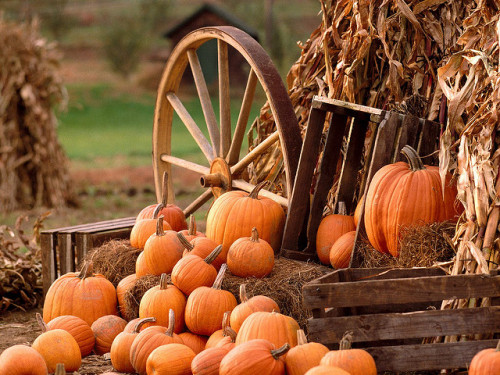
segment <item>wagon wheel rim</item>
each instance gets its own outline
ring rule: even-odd
[[[174,48],[166,64],[159,86],[155,110],[153,130],[153,167],[157,200],[161,201],[162,176],[165,171],[171,176],[171,166],[176,165],[204,176],[210,175],[214,160],[226,162],[229,172],[230,186],[223,186],[222,191],[237,189],[249,192],[255,187],[238,176],[251,162],[279,140],[283,157],[287,194],[291,196],[302,142],[298,122],[291,102],[282,80],[267,53],[251,36],[236,28],[227,26],[198,29],[185,36]],[[276,124],[277,130],[243,157],[239,158],[256,89],[259,83],[264,91]],[[233,47],[249,63],[250,69],[234,133],[231,132],[230,95],[228,53],[229,46]],[[219,99],[220,124],[218,124],[204,77],[196,51],[201,45],[212,39],[217,39]],[[172,156],[171,141],[172,124],[175,111],[184,125],[188,129],[207,161],[207,166]],[[209,135],[208,140],[177,95],[183,74],[188,65],[191,69]],[[214,189],[209,188],[183,210],[186,216],[194,212],[214,195]],[[284,206],[288,206],[288,199],[263,189],[260,194],[276,201]],[[169,179],[168,186],[169,203],[174,201],[173,179]]]

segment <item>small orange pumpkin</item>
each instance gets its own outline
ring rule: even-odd
[[[130,236],[130,244],[134,247],[139,249],[143,249],[146,243],[150,236],[156,233],[157,223],[158,218],[154,218],[148,219],[137,220],[132,228]],[[171,226],[165,220],[162,223],[163,228],[165,231],[172,230]],[[136,271],[137,274],[137,268]]]
[[[187,332],[183,332],[179,334],[179,336],[183,343],[189,347],[197,354],[204,350],[207,342],[207,337],[194,334],[195,333]]]
[[[134,273],[123,278],[118,284],[116,288],[118,302],[119,308],[120,313],[123,318],[127,319],[127,312],[125,308],[125,295],[130,288],[134,286],[137,279],[136,273]]]
[[[80,348],[82,358],[88,355],[92,352],[95,345],[95,337],[93,332],[90,326],[82,319],[78,317],[70,315],[64,315],[56,318],[47,323],[48,330],[58,329],[62,329],[70,333],[75,339]]]
[[[235,347],[235,343],[237,335],[237,333],[229,326],[224,329],[225,337],[224,337],[217,343],[216,347],[221,347],[225,348],[229,351],[233,349]]]
[[[227,264],[232,274],[243,278],[250,277],[262,278],[270,274],[274,266],[274,251],[267,241],[259,238],[257,228],[253,227],[251,233],[251,237],[241,237],[231,244],[227,256]]]
[[[306,375],[350,375],[350,373],[338,367],[329,366],[323,365],[318,365],[308,370],[305,374]]]
[[[319,365],[322,358],[329,350],[327,347],[319,343],[312,342],[308,343],[304,331],[300,328],[297,332],[297,346],[291,348],[287,354],[285,361],[286,370],[288,375],[302,375],[312,368]]]
[[[219,245],[212,240],[206,237],[196,237],[189,241],[185,238],[183,234],[178,233],[178,237],[180,241],[185,248],[182,255],[183,257],[187,255],[197,255],[202,258],[206,257]],[[225,261],[220,253],[213,261],[212,265],[216,268],[217,272]]]
[[[330,262],[333,268],[338,269],[347,268],[349,265],[356,235],[356,231],[352,231],[346,233],[339,238],[332,246],[330,252]]]
[[[188,241],[190,241],[197,237],[206,237],[204,236],[206,235],[201,232],[197,231],[196,222],[194,215],[190,215],[190,218],[187,230],[182,230],[178,232],[183,235],[187,240]]]
[[[219,371],[220,363],[229,351],[223,347],[213,347],[205,350],[196,355],[196,356],[191,363],[191,370],[193,375],[219,375]]]
[[[196,355],[191,348],[183,344],[177,343],[170,343],[172,344],[163,345],[155,349],[148,357],[146,366],[148,374],[161,375],[191,375],[191,363]]]
[[[205,346],[205,349],[216,347],[219,341],[223,339],[226,335],[227,334],[225,329],[229,326],[230,322],[230,319],[231,311],[226,311],[223,315],[222,324],[222,328],[216,331],[210,335]]]
[[[43,357],[37,350],[25,345],[14,345],[4,350],[0,355],[0,374],[19,375],[31,374],[32,375],[47,375],[48,371],[47,366]]]
[[[473,357],[469,367],[469,375],[496,375],[500,374],[500,340],[495,348],[484,349],[480,351]]]
[[[102,355],[109,352],[111,348],[113,341],[118,334],[122,332],[127,324],[125,320],[115,315],[108,315],[99,318],[92,324],[91,328],[94,334],[96,340],[95,347],[95,352],[100,355]]]

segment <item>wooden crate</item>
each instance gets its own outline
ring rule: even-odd
[[[68,272],[73,272],[89,250],[111,239],[117,239],[128,238],[135,221],[135,217],[130,217],[67,227],[41,231],[42,273],[44,296],[52,283],[60,276]]]
[[[354,340],[353,347],[362,347],[372,354],[377,364],[378,371],[408,371],[465,368],[476,353],[484,348],[494,348],[497,344],[500,331],[500,277],[497,270],[489,274],[448,276],[441,269],[427,268],[410,269],[350,269],[338,270],[310,282],[303,287],[304,304],[312,310],[313,317],[308,322],[309,340],[323,343],[332,349],[336,349],[341,338],[346,331],[353,331]],[[491,307],[445,310],[439,310],[442,300],[461,298],[491,297]],[[467,335],[471,334],[489,334],[490,339],[449,343],[422,344],[422,338],[451,335]]]

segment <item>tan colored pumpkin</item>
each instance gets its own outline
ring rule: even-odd
[[[179,336],[183,343],[189,347],[197,354],[204,350],[208,339],[207,338],[206,336],[202,336],[189,332],[183,332],[179,334]]]
[[[187,230],[182,230],[178,232],[183,235],[187,240],[188,241],[190,241],[197,237],[205,237],[205,234],[201,232],[197,231],[196,222],[194,215],[190,215],[189,223],[188,228]]]
[[[285,370],[284,361],[282,357],[289,350],[290,346],[286,343],[278,349],[270,342],[264,339],[255,339],[244,343],[236,347],[227,354],[221,361],[219,375],[285,375]]]
[[[338,367],[329,366],[323,365],[318,365],[308,370],[305,374],[306,375],[350,375],[350,373]]]
[[[223,264],[212,287],[207,287],[203,286],[194,290],[188,297],[185,312],[185,319],[186,325],[190,331],[197,334],[209,336],[216,331],[221,328],[222,317],[226,311],[232,311],[237,304],[237,302],[233,294],[225,290],[221,290],[221,285],[227,265]]]
[[[282,238],[285,220],[285,214],[281,206],[271,199],[263,197],[258,195],[259,191],[267,184],[267,181],[257,184],[253,191],[249,194],[245,192],[236,190],[230,191],[223,194],[213,203],[207,217],[207,223],[206,236],[219,244],[223,244],[223,259],[226,259],[227,253],[231,244],[239,238],[246,236],[250,233],[253,227],[257,228],[261,238],[265,240],[271,245],[275,252],[279,250]],[[252,215],[248,214],[251,211]]]
[[[330,262],[333,268],[340,269],[349,267],[349,265],[355,241],[356,231],[352,231],[346,233],[339,238],[332,246],[330,252]]]
[[[500,375],[500,340],[499,340],[496,348],[483,349],[476,354],[473,357],[469,367],[469,375]]]
[[[125,295],[128,290],[135,285],[137,278],[136,274],[134,273],[123,278],[118,284],[116,288],[119,310],[122,317],[126,319],[125,299]]]
[[[130,360],[130,350],[133,342],[139,333],[142,326],[146,323],[155,321],[155,317],[148,317],[150,318],[139,319],[135,324],[132,332],[127,332],[123,331],[116,336],[111,346],[110,353],[111,363],[116,370],[126,373],[133,373],[135,370]]]
[[[279,307],[276,302],[272,299],[266,296],[261,295],[255,296],[249,299],[246,292],[246,284],[241,284],[240,287],[239,298],[240,296],[240,304],[236,306],[231,313],[230,320],[231,329],[232,327],[238,333],[243,322],[248,316],[254,312],[261,311],[271,312],[274,311],[279,313],[280,311]]]
[[[339,238],[344,234],[351,231],[356,230],[353,217],[346,215],[346,211],[344,202],[339,202],[339,214],[326,215],[321,221],[317,231],[316,242],[316,250],[319,260],[324,264],[330,264],[329,256],[331,247],[336,241]]]
[[[214,348],[209,348],[197,354],[191,363],[191,371],[193,375],[219,375],[219,371],[220,363],[229,351],[223,347],[212,347]]]
[[[79,317],[85,321],[90,325],[98,318],[105,315],[118,315],[116,290],[112,283],[106,279],[102,274],[92,274],[92,262],[87,262],[80,272],[72,273],[68,273],[58,278],[50,287],[46,295],[43,310],[43,318],[46,323],[57,317],[63,315],[73,315]],[[71,304],[66,302],[71,300]]]
[[[191,375],[191,363],[195,356],[196,355],[191,348],[183,344],[177,343],[173,343],[158,347],[150,354],[147,360],[147,374],[156,375]]]
[[[95,339],[94,334],[90,326],[82,319],[78,317],[70,315],[64,315],[56,318],[47,323],[48,330],[58,329],[62,329],[68,332],[73,336],[80,348],[81,356],[84,357],[90,354],[94,347],[95,343]]]
[[[308,343],[304,331],[300,328],[297,332],[297,346],[290,349],[286,356],[285,363],[286,370],[288,375],[303,375],[310,369],[319,365],[322,358],[329,350],[327,347],[319,343],[312,342]]]
[[[217,276],[217,272],[215,268],[212,264],[213,262],[222,250],[222,245],[219,245],[204,259],[197,255],[187,255],[177,262],[172,271],[171,278],[172,283],[177,287],[185,294],[189,296],[196,288],[203,286],[212,286]]]
[[[92,324],[91,328],[94,334],[96,340],[95,347],[95,352],[100,355],[102,355],[109,352],[114,339],[118,334],[122,332],[127,324],[125,320],[115,315],[108,315],[102,317],[98,319]]]
[[[23,375],[27,374],[34,375],[48,375],[48,370],[44,359],[40,353],[31,347],[24,345],[14,345],[4,350],[0,355],[0,374],[19,375]]]
[[[274,251],[267,241],[259,238],[257,228],[253,227],[251,233],[251,237],[241,237],[231,244],[227,256],[227,261],[228,267],[232,274],[244,278],[251,277],[262,278],[270,274],[274,266]]]
[[[223,339],[227,334],[226,330],[225,329],[229,326],[230,322],[230,319],[231,311],[227,311],[223,314],[222,323],[222,328],[216,331],[210,335],[205,346],[205,349],[216,347],[219,341]]]
[[[178,232],[178,237],[183,246],[184,246],[183,257],[187,255],[196,255],[202,258],[205,258],[219,245],[212,240],[206,237],[196,237],[189,241],[184,236],[184,235]],[[212,265],[216,268],[217,272],[225,261],[225,260],[221,254],[220,254],[213,260]]]
[[[143,296],[139,305],[139,318],[152,317],[156,317],[156,324],[162,326],[166,326],[170,323],[169,309],[173,310],[176,318],[175,321],[174,332],[179,333],[183,331],[184,327],[184,313],[186,305],[186,297],[176,286],[167,284],[166,274],[161,274],[160,284],[148,290]]]

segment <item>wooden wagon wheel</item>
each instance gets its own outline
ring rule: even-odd
[[[254,186],[241,178],[241,172],[258,156],[264,152],[279,139],[283,156],[288,194],[291,193],[302,143],[298,122],[286,90],[280,77],[270,58],[264,50],[251,36],[234,27],[223,26],[202,28],[192,32],[183,38],[174,48],[165,67],[158,91],[155,112],[153,135],[153,162],[157,199],[161,201],[162,176],[164,172],[170,173],[171,166],[175,165],[199,173],[202,186],[209,188],[191,203],[184,211],[186,216],[195,211],[211,198],[231,189],[252,190]],[[240,159],[240,152],[256,88],[259,82],[265,93],[278,129],[251,151]],[[231,135],[230,90],[228,49],[230,45],[249,63],[250,71],[234,133]],[[217,42],[220,125],[218,125],[207,86],[196,51],[203,44],[214,38]],[[174,110],[189,131],[206,158],[208,165],[203,165],[179,158],[171,153],[171,133]],[[189,63],[191,69],[203,112],[210,140],[207,139],[177,95],[183,74]],[[272,198],[284,206],[288,206],[288,199],[263,189],[260,194]],[[168,196],[171,202],[174,198],[172,179],[169,179]]]

